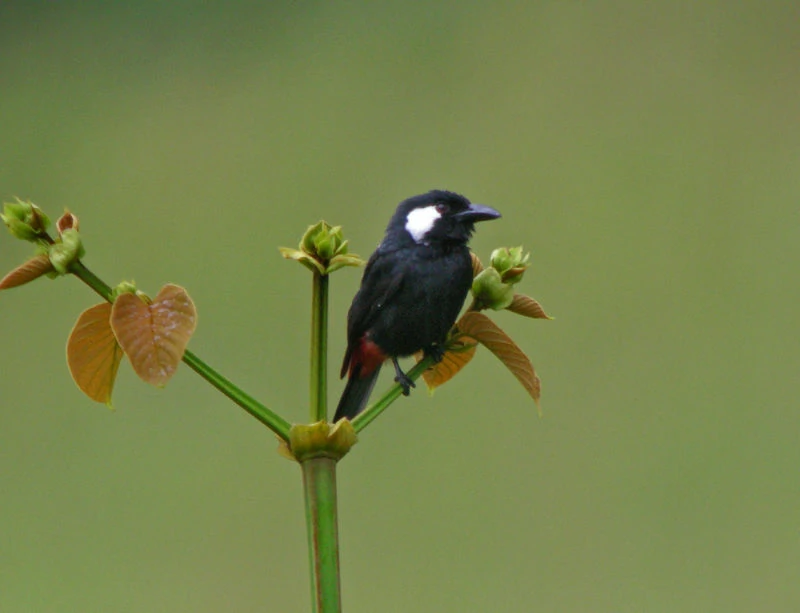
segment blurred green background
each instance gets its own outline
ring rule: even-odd
[[[398,200],[439,186],[501,209],[503,220],[480,226],[472,246],[484,259],[495,246],[525,244],[534,262],[520,290],[537,297],[556,321],[530,321],[501,312],[495,318],[530,355],[543,380],[543,419],[517,382],[484,350],[461,377],[431,398],[422,390],[397,403],[369,429],[339,471],[344,604],[347,612],[529,611],[800,611],[800,415],[797,410],[800,189],[800,10],[796,1],[671,3],[613,2],[78,3],[4,2],[0,7],[0,194],[32,199],[55,217],[66,206],[80,216],[90,267],[111,284],[131,278],[151,294],[168,281],[188,287],[201,313],[192,349],[265,403],[295,421],[306,420],[310,280],[305,269],[279,259],[278,245],[294,246],[305,227],[323,217],[344,227],[356,253],[370,254]],[[123,363],[112,412],[83,398],[68,376],[64,341],[78,313],[98,300],[78,281],[44,281],[0,295],[0,608],[3,612],[308,611],[309,605],[306,545],[299,469],[277,456],[275,437],[185,368],[164,391],[148,388]],[[349,268],[333,277],[331,300],[331,403],[343,387],[335,377],[344,347],[344,319],[361,273]],[[0,236],[0,267],[5,271],[28,257],[29,245]]]

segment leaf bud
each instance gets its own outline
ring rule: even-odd
[[[474,278],[472,286],[472,292],[476,301],[480,308],[490,308],[494,310],[501,310],[507,308],[513,300],[514,293],[512,285],[503,282],[500,274],[496,268],[487,268]]]
[[[71,264],[83,257],[85,252],[79,232],[74,229],[66,229],[61,235],[58,241],[50,247],[49,254],[50,261],[57,272],[61,274],[66,274]]]
[[[525,271],[529,265],[530,252],[523,254],[523,248],[520,246],[509,248],[499,248],[494,250],[491,255],[491,266],[499,272],[503,282],[511,284],[515,284],[522,280]]]
[[[57,232],[61,235],[65,231],[70,229],[79,230],[79,222],[77,216],[66,210],[63,215],[57,220],[56,225]]]
[[[279,248],[284,258],[296,260],[308,268],[322,275],[326,275],[345,266],[357,266],[364,263],[357,255],[348,253],[348,241],[344,239],[341,226],[331,226],[324,221],[320,221],[306,230],[300,242],[299,249]]]
[[[49,219],[40,208],[31,202],[18,199],[13,203],[4,203],[3,212],[0,217],[14,236],[20,239],[32,242],[42,238],[45,234],[49,223]]]

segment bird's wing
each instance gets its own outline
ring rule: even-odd
[[[383,307],[397,292],[403,285],[405,266],[398,266],[398,260],[383,253],[376,251],[369,260],[363,276],[361,286],[353,301],[348,314],[348,345],[341,371],[342,378],[346,374],[354,347],[361,337],[371,326]]]
[[[381,310],[394,296],[402,286],[405,275],[404,267],[389,258],[377,258],[369,271],[365,271],[365,276],[358,294],[354,300],[349,317],[348,325],[352,330],[354,337],[360,337],[365,331],[369,329]]]

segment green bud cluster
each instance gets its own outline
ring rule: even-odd
[[[474,278],[472,286],[472,292],[479,309],[488,308],[495,310],[505,309],[511,305],[515,294],[513,285],[521,281],[528,266],[530,253],[523,254],[523,247],[519,247],[495,249],[491,255],[491,264]]]
[[[79,222],[77,217],[68,211],[65,211],[56,224],[59,235],[49,249],[49,256],[54,269],[60,274],[67,274],[70,265],[74,262],[79,260],[85,255],[85,251],[79,231]]]
[[[348,241],[343,238],[341,226],[336,226],[332,227],[324,221],[321,221],[316,224],[308,228],[301,241],[301,249],[308,254],[316,257],[322,261],[329,261],[337,255],[343,255],[347,254],[348,246]]]
[[[491,255],[491,267],[497,270],[500,274],[501,278],[504,283],[515,284],[522,280],[525,271],[529,265],[530,253],[523,254],[523,246],[509,248],[499,248],[494,250]]]
[[[284,258],[296,260],[311,270],[326,275],[345,266],[358,266],[364,263],[357,255],[348,253],[348,242],[343,236],[341,226],[331,226],[323,220],[308,228],[301,240],[298,249],[279,248]]]
[[[50,221],[41,209],[31,202],[17,199],[15,203],[4,203],[3,211],[0,217],[13,235],[20,239],[37,243],[37,254],[46,254],[52,267],[46,274],[51,277],[68,274],[70,265],[81,258],[85,253],[78,227],[78,218],[67,211],[59,219],[56,225],[58,236],[54,239],[47,232]]]
[[[55,270],[61,274],[66,274],[70,265],[81,258],[85,253],[79,232],[75,229],[66,229],[49,249],[49,256],[52,264]]]
[[[19,239],[34,242],[41,240],[45,237],[50,221],[40,208],[31,202],[18,199],[13,203],[4,203],[3,212],[0,217],[13,235]]]

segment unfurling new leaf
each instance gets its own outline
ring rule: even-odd
[[[47,254],[40,254],[30,259],[15,269],[11,271],[0,280],[0,290],[4,289],[8,289],[22,285],[31,281],[54,270],[53,266]]]
[[[547,315],[539,303],[534,299],[528,296],[520,294],[515,294],[511,303],[506,309],[517,314],[533,318],[546,319],[553,319]]]

